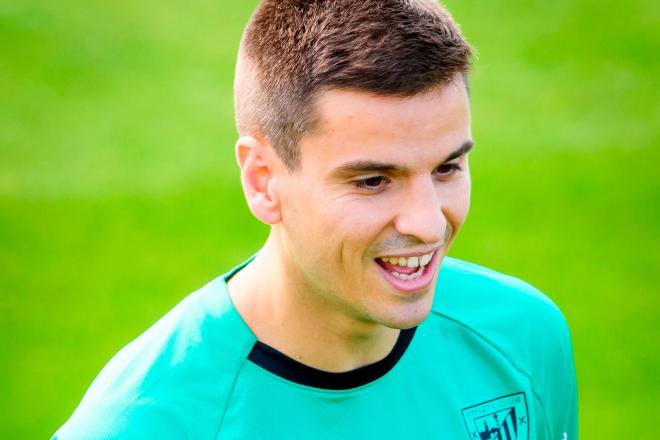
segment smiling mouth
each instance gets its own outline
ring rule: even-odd
[[[380,271],[386,281],[396,289],[403,292],[413,292],[422,290],[428,287],[433,281],[438,254],[437,250],[428,253],[414,256],[396,256],[380,257],[375,260]]]
[[[399,257],[395,256],[389,257],[381,257],[376,259],[377,263],[383,268],[397,278],[404,280],[410,280],[418,278],[423,274],[425,269],[431,261],[435,252],[433,251],[423,255],[408,257]]]

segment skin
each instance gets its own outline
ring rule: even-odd
[[[324,92],[317,100],[318,124],[301,142],[301,167],[294,171],[288,170],[268,143],[258,136],[243,135],[236,144],[244,191],[250,208],[257,218],[271,225],[271,233],[259,256],[229,281],[230,295],[240,315],[261,341],[312,367],[333,372],[346,371],[380,360],[392,350],[401,329],[415,326],[424,320],[431,309],[437,276],[424,288],[411,292],[399,290],[383,276],[376,261],[378,257],[419,255],[436,249],[439,265],[467,216],[470,197],[470,180],[466,148],[471,145],[469,100],[464,85],[458,81],[412,97],[379,96],[361,91],[335,90]],[[447,161],[457,151],[460,156]]]

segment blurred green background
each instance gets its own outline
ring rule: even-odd
[[[116,351],[148,327],[188,293],[253,253],[265,238],[266,229],[250,216],[242,198],[233,157],[234,129],[230,95],[234,58],[241,31],[256,1],[158,1],[0,0],[0,403],[0,438],[47,438],[66,420],[99,370]],[[479,53],[472,79],[474,134],[479,148],[471,155],[474,189],[472,213],[451,254],[524,278],[546,292],[562,308],[572,328],[578,374],[582,439],[652,438],[660,412],[659,235],[660,96],[658,87],[660,7],[652,0],[555,1],[523,0],[500,1],[452,0],[446,3]]]

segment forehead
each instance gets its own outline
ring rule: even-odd
[[[306,163],[322,162],[327,168],[347,160],[373,159],[414,162],[414,157],[423,160],[435,160],[434,156],[440,156],[455,149],[470,139],[470,116],[468,95],[462,83],[443,86],[412,97],[382,96],[362,91],[344,90],[333,90],[325,92],[316,99],[317,122],[314,129],[301,140],[303,168]]]

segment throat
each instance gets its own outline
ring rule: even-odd
[[[304,294],[306,286],[302,284],[292,284],[293,277],[281,266],[272,262],[282,260],[271,255],[265,246],[255,259],[234,275],[228,283],[229,294],[236,310],[258,341],[307,366],[328,372],[345,372],[383,359],[391,351],[397,340],[400,331],[372,322],[366,322],[347,312],[343,304],[328,302],[321,294]]]

